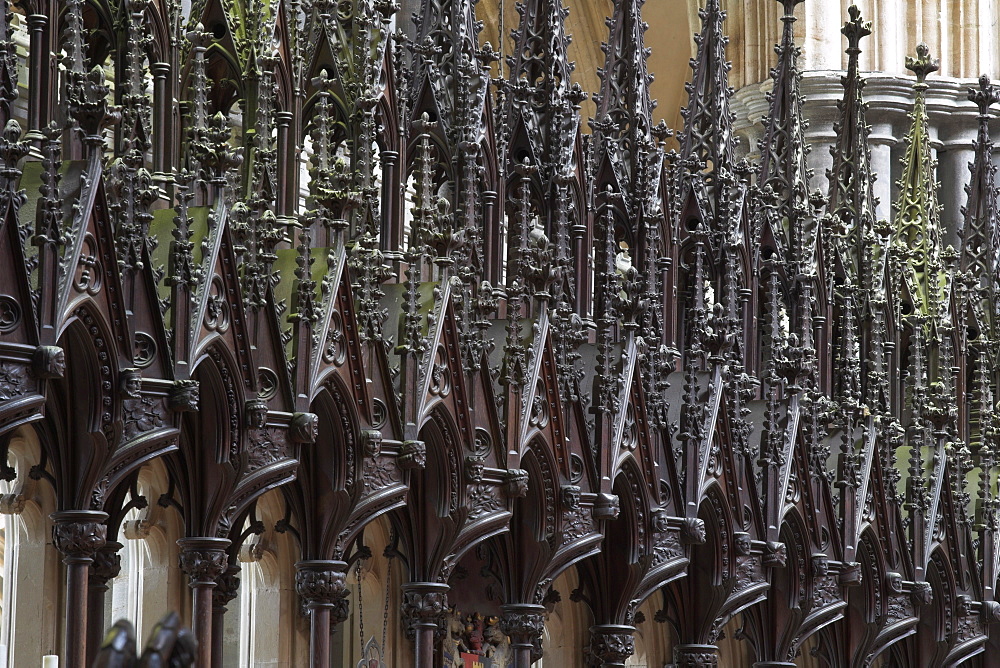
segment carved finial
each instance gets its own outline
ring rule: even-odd
[[[928,75],[939,70],[940,62],[938,59],[931,59],[929,48],[926,44],[922,43],[916,47],[917,57],[907,57],[905,64],[907,69],[911,71],[916,75],[918,84],[924,84]]]
[[[989,107],[999,101],[997,87],[991,84],[989,77],[983,73],[979,79],[979,88],[973,88],[969,90],[968,99],[978,106],[980,118],[984,117],[988,118],[988,113]]]
[[[848,54],[859,50],[860,40],[863,38],[872,34],[872,27],[871,22],[863,21],[860,9],[855,5],[851,5],[848,10],[850,19],[842,28],[842,32],[848,40]]]

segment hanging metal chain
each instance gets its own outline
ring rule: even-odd
[[[363,659],[365,645],[363,615],[362,592],[361,563],[362,559],[359,558],[355,565],[355,570],[357,582],[357,592],[359,619],[359,627],[360,649]]]
[[[385,657],[390,600],[391,576],[392,560],[394,556],[391,552],[384,555],[387,557],[385,577],[385,590],[383,616],[383,623],[381,649],[383,658]],[[393,545],[395,541],[395,533],[391,530],[388,545]]]

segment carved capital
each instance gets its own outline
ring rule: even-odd
[[[179,560],[182,571],[186,573],[190,580],[189,584],[192,588],[203,587],[215,587],[218,579],[226,570],[228,566],[228,556],[226,550],[232,544],[230,540],[222,538],[187,538],[176,541],[181,549]]]
[[[505,473],[504,480],[504,493],[510,498],[523,498],[527,495],[528,487],[528,471],[521,469],[510,469]]]
[[[678,668],[716,668],[719,666],[717,648],[712,645],[703,645],[689,644],[687,645],[677,645],[674,649],[674,665]]]
[[[316,414],[307,412],[296,412],[292,417],[290,424],[289,435],[292,441],[301,444],[311,444],[315,443],[318,437],[318,417]]]
[[[606,666],[624,666],[627,659],[635,653],[634,628],[630,626],[618,625],[601,625],[590,628],[591,636],[590,650],[593,656]]]
[[[225,572],[216,579],[216,585],[212,592],[213,608],[218,610],[225,611],[229,603],[237,597],[240,581],[239,574],[241,570],[239,565],[229,564]]]
[[[322,560],[320,561],[304,561],[296,563],[296,591],[303,601],[307,609],[330,608],[333,623],[338,624],[347,619],[349,612],[349,591],[346,584],[347,562]]]
[[[50,517],[54,523],[52,532],[54,546],[63,555],[65,564],[80,563],[90,563],[99,549],[105,545],[107,528],[104,523],[108,517],[106,513],[95,511],[64,511],[53,513]]]
[[[617,519],[620,513],[620,501],[618,496],[613,494],[602,494],[598,495],[593,511],[593,516],[595,520],[613,520]]]
[[[25,509],[26,501],[25,497],[23,493],[0,494],[0,514],[9,514],[14,515],[22,513]]]
[[[539,647],[544,629],[544,606],[538,605],[506,605],[501,608],[503,615],[500,622],[503,633],[510,637],[511,646],[515,648],[520,647]]]
[[[448,608],[447,593],[449,589],[448,585],[437,583],[410,583],[403,586],[402,616],[408,637],[414,637],[417,630],[421,628],[431,628],[438,629],[443,628],[445,614]]]
[[[426,446],[423,441],[415,440],[408,440],[403,443],[398,460],[400,468],[411,470],[416,469],[421,470],[426,467]]]
[[[90,568],[89,577],[89,584],[91,588],[97,588],[106,591],[108,582],[119,574],[121,569],[121,558],[119,551],[123,546],[120,542],[108,541],[95,552]]]

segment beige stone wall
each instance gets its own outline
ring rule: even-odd
[[[1000,78],[1000,40],[995,38],[1000,27],[1000,0],[855,0],[866,19],[873,22],[874,35],[863,43],[862,69],[896,75],[905,74],[905,57],[914,53],[917,43],[926,42],[941,61],[941,77],[976,78],[983,72]],[[656,76],[651,93],[661,103],[654,114],[675,129],[681,126],[680,108],[687,102],[682,84],[690,77],[689,60],[694,52],[692,34],[700,28],[697,9],[705,0],[660,0],[647,2],[642,14],[650,26],[646,42],[652,51],[648,69]],[[779,39],[781,7],[775,0],[721,0],[728,13],[729,57],[733,64],[731,83],[736,89],[766,80],[776,58],[773,45]],[[804,70],[837,70],[846,66],[841,29],[853,0],[807,0],[797,7],[796,37],[803,50],[801,64]],[[612,0],[563,0],[570,11],[566,26],[573,39],[569,54],[577,63],[575,78],[587,92],[600,89],[596,69],[604,64],[600,44],[608,36],[604,18],[611,13]],[[498,39],[502,14],[505,34],[518,23],[513,0],[481,0],[476,13],[484,23],[483,39],[509,55],[514,47],[509,38]],[[594,114],[590,103],[583,109],[586,116]]]

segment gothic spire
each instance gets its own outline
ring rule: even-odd
[[[842,31],[848,41],[848,65],[846,74],[841,80],[844,91],[843,101],[838,102],[839,119],[835,124],[836,144],[830,149],[833,157],[833,168],[828,173],[830,185],[827,211],[833,216],[838,228],[845,236],[843,260],[852,282],[865,282],[867,275],[865,264],[866,249],[872,245],[874,237],[875,208],[877,204],[873,188],[876,177],[872,171],[869,143],[870,127],[866,120],[867,105],[862,98],[865,81],[861,76],[859,68],[860,40],[871,34],[871,23],[862,20],[861,13],[855,4],[849,8],[850,21],[846,22]]]
[[[652,76],[647,73],[647,59],[650,51],[645,45],[644,35],[649,26],[641,19],[641,10],[644,0],[616,0],[613,15],[608,21],[609,39],[602,47],[606,54],[605,65],[599,72],[601,79],[601,91],[595,98],[597,113],[592,125],[597,143],[598,187],[613,180],[622,196],[627,210],[635,214],[641,206],[645,211],[651,188],[655,188],[659,180],[657,150],[651,116],[655,103],[648,97]],[[609,165],[613,174],[603,173]]]
[[[963,210],[964,217],[961,235],[960,268],[961,272],[971,272],[976,285],[982,287],[992,280],[992,273],[996,262],[997,198],[995,179],[997,169],[992,160],[994,145],[989,133],[989,108],[1000,100],[997,88],[991,84],[987,76],[983,75],[979,81],[979,88],[969,90],[969,99],[979,107],[979,128],[975,148],[975,160],[970,166],[971,180],[966,189],[968,196],[967,206]]]
[[[523,119],[530,143],[542,170],[565,172],[573,167],[573,152],[579,120],[576,105],[586,97],[577,84],[573,84],[571,78],[575,66],[568,58],[567,49],[572,39],[565,33],[565,19],[569,13],[560,0],[529,0],[516,6],[521,18],[519,27],[510,32],[517,47],[507,59],[509,70],[508,118],[515,112]]]
[[[937,70],[939,61],[931,59],[928,48],[924,43],[917,46],[917,58],[908,57],[905,66],[916,74],[914,109],[912,113],[912,125],[907,138],[907,149],[903,162],[903,175],[899,183],[900,191],[897,207],[894,235],[894,248],[905,258],[907,287],[914,302],[914,309],[930,316],[937,299],[940,286],[936,278],[940,254],[940,233],[939,208],[934,170],[936,165],[931,153],[926,105],[927,75]]]
[[[735,117],[729,106],[733,91],[727,78],[732,65],[726,58],[726,46],[729,40],[724,33],[726,14],[720,7],[720,0],[707,0],[705,8],[698,11],[702,23],[701,32],[694,36],[697,47],[696,57],[691,61],[692,79],[685,87],[689,97],[689,103],[682,113],[686,126],[680,138],[682,159],[693,159],[716,168],[720,166],[731,166],[735,158],[736,142],[732,128]]]
[[[807,261],[809,243],[802,228],[802,221],[808,214],[808,182],[810,174],[806,162],[808,149],[804,134],[806,126],[803,116],[803,97],[800,90],[801,73],[798,66],[799,48],[794,41],[793,25],[796,20],[793,9],[804,0],[778,0],[784,7],[782,39],[776,50],[779,62],[772,72],[774,87],[769,95],[770,107],[763,137],[760,143],[761,154],[758,185],[772,190],[777,197],[777,210],[782,223],[787,226],[787,236],[792,253],[797,253],[796,260]]]

